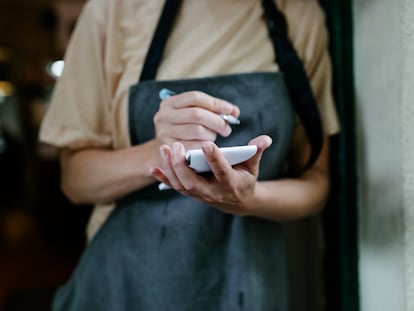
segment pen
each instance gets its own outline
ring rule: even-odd
[[[220,114],[220,117],[228,123],[232,125],[235,125],[240,124],[240,120],[231,115],[227,114]],[[162,100],[163,100],[175,94],[174,92],[168,89],[164,88],[160,90],[159,94],[159,98]]]
[[[240,124],[240,120],[231,115],[225,114],[220,114],[220,115],[222,118],[223,119],[228,123],[233,125]]]

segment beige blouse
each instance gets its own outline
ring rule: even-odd
[[[56,146],[76,149],[86,147],[124,148],[130,145],[128,128],[127,104],[129,87],[138,81],[143,62],[164,1],[160,0],[89,0],[84,7],[65,55],[65,69],[55,88],[53,96],[40,130],[40,140]],[[174,28],[166,47],[156,79],[175,79],[207,76],[220,74],[257,71],[273,71],[278,70],[272,45],[265,25],[260,0],[184,0]],[[279,0],[277,4],[287,17],[290,37],[305,65],[318,105],[326,135],[333,134],[340,130],[331,92],[331,66],[327,48],[328,40],[324,15],[316,0]],[[92,237],[114,206],[100,206],[95,208],[88,227],[88,236]],[[299,126],[292,146],[301,144],[305,138]]]

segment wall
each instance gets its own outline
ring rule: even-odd
[[[402,78],[402,111],[401,115],[402,137],[402,155],[403,187],[404,193],[403,200],[404,204],[405,246],[405,255],[406,267],[405,271],[406,301],[406,310],[414,310],[414,134],[414,87],[414,61],[413,57],[414,53],[414,1],[410,0],[404,0],[402,6],[402,19],[403,54],[404,64]]]
[[[354,21],[355,73],[358,153],[360,205],[359,216],[359,240],[360,298],[362,311],[414,310],[413,297],[414,292],[413,285],[414,277],[412,261],[414,261],[413,244],[413,228],[414,224],[413,209],[414,176],[413,161],[414,145],[411,137],[414,132],[413,94],[414,76],[414,62],[410,59],[414,54],[413,26],[414,14],[413,1],[405,0],[394,1],[384,0],[354,0]]]

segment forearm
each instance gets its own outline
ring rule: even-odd
[[[314,168],[305,172],[300,178],[294,179],[284,179],[272,181],[263,181],[257,183],[252,200],[247,203],[246,210],[248,215],[255,216],[274,221],[286,221],[300,218],[315,214],[321,211],[325,204],[328,195],[329,187],[329,179],[326,172]]]
[[[123,149],[117,150],[85,149],[86,150],[72,151],[64,150],[61,155],[62,177],[62,189],[66,196],[75,204],[86,204],[107,203],[111,202],[133,191],[146,187],[156,180],[149,173],[149,168],[157,165],[158,156],[154,144],[154,140],[141,145]]]
[[[164,154],[162,161],[162,169],[158,167],[151,170],[152,174],[161,182],[165,183],[181,193],[211,205],[226,213],[243,216],[253,216],[275,221],[285,221],[299,218],[318,213],[324,205],[328,195],[329,185],[329,139],[325,138],[320,155],[311,168],[307,169],[301,176],[297,178],[266,181],[257,181],[258,172],[262,154],[271,144],[271,138],[265,135],[261,135],[251,140],[249,144],[257,146],[258,150],[255,156],[235,167],[231,167],[217,146],[210,142],[204,142],[202,149],[214,175],[207,178],[201,177],[188,168],[185,159],[185,150],[181,143],[175,143],[172,147],[166,146],[161,147]],[[305,159],[307,154],[305,149],[303,153]]]

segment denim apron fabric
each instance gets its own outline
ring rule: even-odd
[[[287,310],[287,299],[283,245],[279,224],[251,217],[233,216],[171,190],[161,192],[155,184],[122,199],[87,248],[69,283],[58,292],[53,310],[125,310],[160,311],[174,310],[199,311],[230,311],[235,310],[264,311]],[[169,81],[146,81],[133,86],[130,93],[129,112],[132,144],[142,143],[154,137],[152,118],[159,105],[158,92],[165,87],[181,92],[194,89],[203,89],[211,94],[238,104],[242,113],[240,117],[241,124],[233,127],[233,133],[227,138],[220,138],[215,142],[220,146],[243,145],[258,134],[267,134],[274,138],[273,145],[263,154],[260,170],[260,180],[277,178],[282,168],[284,156],[288,147],[294,122],[294,117],[281,74],[275,73],[253,73],[187,80]]]
[[[253,217],[242,217],[226,214],[210,206],[178,193],[173,190],[159,191],[156,183],[118,201],[115,209],[87,247],[71,278],[56,294],[52,310],[88,311],[92,310],[129,311],[133,310],[150,311],[287,311],[287,290],[284,251],[280,224]],[[233,126],[232,134],[226,138],[219,137],[215,143],[221,147],[247,144],[249,140],[258,135],[267,134],[273,138],[273,144],[264,153],[261,161],[259,180],[277,179],[281,176],[285,158],[291,139],[295,118],[282,72],[254,72],[193,79],[166,81],[145,80],[131,87],[129,101],[129,127],[132,145],[138,145],[154,138],[153,117],[159,106],[159,91],[165,87],[177,93],[193,90],[200,90],[238,105],[241,112],[240,125]]]

